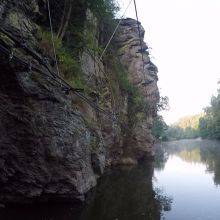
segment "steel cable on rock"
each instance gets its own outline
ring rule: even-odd
[[[57,57],[56,53],[54,40],[53,29],[52,22],[51,13],[49,0],[47,0],[48,9],[49,21],[50,23],[51,37],[53,47],[54,55],[56,63],[57,71],[58,71],[58,75],[61,75],[59,74],[59,70],[58,66]],[[91,105],[95,108],[101,112],[105,113],[105,110],[102,109],[98,107],[91,102],[90,101],[87,97],[83,96],[82,94],[75,92],[76,93],[77,93],[78,96],[85,101],[90,103],[90,105]],[[59,77],[58,78],[63,81],[63,79]],[[68,86],[70,86],[69,83]],[[100,66],[99,67],[100,69]]]
[[[38,68],[34,65],[32,65],[31,70],[38,72],[48,77],[54,81],[63,88],[65,88],[72,92],[81,99],[88,104],[93,108],[106,116],[108,121],[115,122],[115,120],[112,115],[107,112],[106,111],[95,104],[90,99],[79,92],[77,91],[78,89],[73,88],[73,87],[60,77],[59,76],[55,74],[51,75],[47,74],[43,71]],[[11,51],[0,44],[0,51],[4,53],[5,55],[9,57],[11,63],[13,60],[19,63],[23,66],[27,68],[29,71],[29,65],[31,65],[27,62],[18,57],[14,54],[13,55],[10,59]],[[120,122],[117,123],[123,126]],[[57,79],[57,78],[60,80],[59,82]]]
[[[49,22],[50,26],[51,38],[53,50],[55,62],[56,64],[57,74],[60,75],[60,73],[58,65],[56,50],[55,45],[53,30],[52,21],[50,6],[50,0],[47,0],[47,6],[48,10]]]
[[[38,64],[43,64],[43,65],[47,70],[54,78],[58,78],[62,82],[68,87],[71,87],[73,90],[74,88],[62,78],[53,72],[48,66],[48,65],[45,64],[45,62],[43,62],[41,56],[36,53],[32,51],[32,50],[27,47],[27,45],[21,45],[21,48],[25,50],[26,53],[30,55],[40,63]],[[5,31],[1,28],[0,27],[0,32],[4,33],[5,34],[10,38],[17,44],[20,45],[20,42]],[[9,53],[10,55],[10,51],[6,51]]]
[[[119,20],[119,21],[114,30],[111,36],[110,37],[110,38],[100,56],[99,61],[101,60],[103,56],[111,42],[121,23],[130,5],[132,1],[133,0],[130,0],[123,14]]]
[[[137,23],[137,25],[139,37],[141,50],[142,59],[143,65],[143,74],[145,81],[146,79],[145,80],[144,68],[144,64],[143,49],[143,45],[141,36],[140,27],[140,22],[139,21],[137,9],[136,0],[133,0],[134,2],[135,11]]]
[[[32,56],[35,60],[37,60],[39,64],[44,66],[43,67],[52,75],[47,74],[42,70],[34,65],[30,62],[25,61],[18,57],[9,50],[0,45],[0,50],[5,54],[9,56],[12,56],[11,59],[19,63],[25,67],[27,68],[43,74],[44,75],[48,77],[54,81],[59,85],[67,88],[64,88],[72,91],[79,97],[84,101],[86,102],[92,107],[98,111],[104,114],[108,117],[107,120],[114,122],[116,122],[116,118],[107,112],[103,109],[96,105],[88,98],[82,94],[80,93],[68,83],[60,77],[58,64],[55,46],[53,31],[52,21],[49,0],[47,0],[48,8],[48,14],[50,23],[51,37],[52,42],[53,46],[54,57],[56,62],[57,74],[53,72],[47,64],[47,62],[37,53],[28,47],[25,41],[19,42],[16,38],[12,36],[6,31],[0,27],[0,31],[8,37],[15,42],[16,46],[20,46],[20,48],[24,50],[27,54]],[[116,27],[116,28],[110,39],[107,46],[103,52],[102,57],[104,53],[109,45],[118,27]],[[117,120],[117,124],[120,124],[124,128],[124,124]],[[101,70],[105,74],[106,74],[102,69],[99,64],[97,64]],[[131,0],[129,4],[130,6],[130,4],[132,0]],[[58,77],[60,81],[57,80]],[[120,22],[118,25],[119,26]]]

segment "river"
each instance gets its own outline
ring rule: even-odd
[[[183,140],[157,144],[155,163],[151,162],[134,167],[124,167],[108,170],[102,178],[100,178],[98,185],[94,190],[89,197],[88,203],[85,208],[81,210],[73,208],[71,205],[58,205],[49,206],[45,205],[26,208],[16,208],[4,209],[0,211],[0,219],[9,220],[220,220],[220,142],[207,140]]]
[[[157,155],[154,173],[154,187],[160,189],[172,198],[171,210],[165,213],[162,219],[173,220],[220,220],[220,142],[207,140],[183,140],[179,141],[169,142],[162,144],[160,149]]]

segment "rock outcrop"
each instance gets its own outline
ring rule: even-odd
[[[45,54],[40,47],[40,41],[39,34],[41,25],[45,18],[42,9],[46,7],[44,1],[26,0],[19,2],[12,0],[0,1],[0,20],[1,24],[0,37],[0,119],[0,203],[24,203],[54,201],[63,201],[80,202],[84,201],[87,192],[96,185],[96,180],[103,172],[105,166],[120,164],[134,164],[153,154],[153,138],[151,134],[152,121],[156,114],[156,107],[159,96],[157,85],[157,69],[151,62],[147,52],[147,46],[144,45],[145,52],[144,57],[144,71],[141,70],[143,65],[137,29],[136,21],[131,19],[125,19],[121,24],[119,31],[113,42],[119,49],[114,52],[114,56],[118,53],[120,63],[127,72],[130,84],[138,91],[137,97],[142,96],[143,107],[138,110],[132,93],[122,89],[112,64],[112,60],[107,57],[97,62],[98,56],[85,49],[80,53],[81,71],[87,87],[92,88],[93,92],[88,92],[85,96],[94,101],[91,106],[73,92],[69,91],[62,85],[62,80],[50,73],[56,69],[50,56],[45,60]],[[98,25],[94,16],[87,10],[85,14],[85,20],[92,20],[95,27],[94,36],[98,33]],[[95,109],[94,105],[102,108],[109,116]],[[96,45],[100,44],[97,36],[94,41]],[[144,31],[141,27],[141,36],[144,37]],[[86,25],[83,32],[87,35]]]
[[[159,100],[159,91],[157,86],[157,82],[158,78],[157,73],[158,71],[156,66],[151,62],[148,51],[148,47],[143,40],[145,32],[140,23],[139,26],[140,26],[141,44],[140,42],[137,21],[129,18],[122,21],[117,35],[115,40],[117,45],[119,58],[122,64],[127,70],[128,75],[129,79],[132,83],[138,90],[142,96],[145,104],[144,109],[137,113],[135,112],[133,113],[131,108],[132,114],[128,116],[130,117],[134,114],[138,114],[139,118],[137,118],[135,126],[134,125],[130,134],[131,134],[127,140],[129,144],[133,149],[133,155],[135,155],[135,158],[140,158],[154,154],[153,145],[154,139],[151,133],[151,129],[153,125],[153,121],[157,114],[157,104]]]

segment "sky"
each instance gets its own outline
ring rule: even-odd
[[[215,94],[219,85],[217,83],[220,78],[220,0],[136,0],[139,18],[145,30],[145,40],[151,48],[152,61],[158,66],[159,71],[158,75],[159,79],[158,83],[161,95],[169,97],[170,110],[165,112],[161,112],[166,122],[169,124],[176,122],[179,118],[189,115],[193,115],[202,112],[203,108],[209,105],[211,96]],[[132,2],[127,11],[125,17],[135,18],[134,6]],[[125,10],[130,0],[117,0],[120,4],[122,13]]]

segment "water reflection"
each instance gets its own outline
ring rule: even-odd
[[[155,170],[154,174],[155,178],[154,185],[157,187],[161,187],[165,192],[173,197],[172,210],[169,212],[164,213],[163,219],[172,220],[184,220],[188,219],[199,220],[215,220],[220,219],[220,187],[219,189],[220,181],[220,141],[202,140],[182,140],[180,141],[176,141],[164,143],[161,145],[157,146],[157,153],[155,163]]]
[[[65,204],[61,205],[59,204],[50,206],[46,204],[41,206],[36,205],[32,207],[20,207],[0,210],[0,219],[9,220],[85,220],[157,220],[161,219],[162,213],[165,211],[170,211],[171,207],[172,199],[162,193],[164,192],[157,188],[153,188],[152,179],[153,173],[154,171],[152,162],[148,164],[134,167],[118,167],[112,170],[109,170],[99,181],[98,185],[89,197],[88,204],[83,210],[77,209],[70,205]]]
[[[34,204],[36,205],[27,206],[9,207],[11,208],[0,209],[0,219],[3,220],[78,220],[79,216],[80,216],[81,210],[75,206],[74,205],[66,204],[44,204],[40,205],[38,204]]]
[[[161,214],[164,210],[170,210],[172,201],[169,197],[165,196],[160,190],[153,190],[152,180],[153,170],[152,164],[148,164],[150,165],[130,168],[122,168],[113,170],[104,177],[101,180],[94,197],[93,200],[84,211],[81,216],[80,220],[104,220],[130,220],[160,220]]]
[[[157,157],[160,162],[159,166],[156,162],[155,167],[157,169],[163,169],[166,163],[166,162],[171,155],[175,155],[179,157],[183,160],[189,163],[200,163],[205,165],[206,167],[206,171],[214,174],[214,179],[213,177],[214,182],[216,185],[220,185],[220,142],[218,141],[204,140],[197,139],[199,140],[184,140],[180,141],[166,142],[162,144],[157,146],[157,154],[156,159]],[[159,154],[159,159],[158,157]]]
[[[163,170],[165,167],[165,165],[169,157],[168,153],[166,151],[164,144],[158,144],[156,147],[156,149],[154,161],[154,168],[157,170]]]
[[[83,209],[75,209],[73,205],[59,204],[51,206],[45,204],[40,207],[36,205],[31,208],[13,208],[0,210],[0,219],[9,220],[109,220],[158,220],[162,219],[171,220],[183,220],[190,219],[195,220],[199,219],[210,220],[215,220],[220,219],[220,142],[216,141],[200,140],[184,140],[164,143],[157,147],[154,166],[150,163],[145,165],[133,167],[123,167],[110,170],[99,180],[99,184],[91,194],[88,201],[88,205]],[[152,177],[154,180],[152,184]]]

